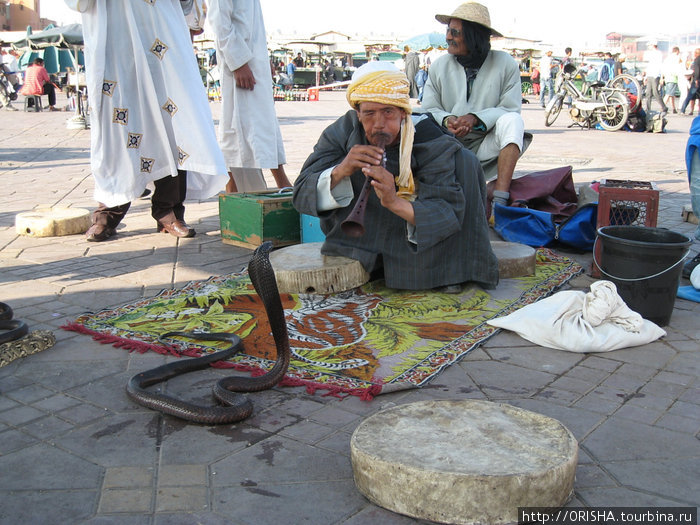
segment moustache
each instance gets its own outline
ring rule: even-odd
[[[371,142],[375,145],[382,147],[386,147],[390,143],[392,139],[391,135],[385,132],[378,132],[371,135]]]

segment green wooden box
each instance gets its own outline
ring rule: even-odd
[[[228,244],[254,249],[265,241],[271,241],[275,247],[296,244],[300,243],[300,215],[292,206],[292,192],[280,193],[276,190],[251,193],[226,193],[219,194],[219,211],[222,241]]]

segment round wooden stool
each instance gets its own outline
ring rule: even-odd
[[[91,224],[90,212],[86,209],[78,208],[70,208],[53,207],[49,208],[41,208],[33,211],[18,213],[15,218],[16,234],[35,237],[48,237],[69,235],[83,233],[87,231]]]
[[[499,276],[502,279],[534,275],[535,271],[536,255],[536,250],[529,246],[519,243],[500,241],[491,241],[491,247],[498,260]]]
[[[359,491],[374,503],[395,512],[421,519],[453,524],[487,523],[492,524],[518,523],[518,507],[538,507],[557,508],[563,506],[572,494],[579,445],[569,430],[554,419],[505,404],[476,400],[434,400],[412,403],[387,409],[369,417],[358,426],[351,438],[351,459],[355,482]]]
[[[359,261],[345,257],[329,256],[322,255],[320,251],[323,242],[300,244],[289,246],[273,251],[270,255],[270,261],[275,273],[279,291],[283,293],[305,293],[326,294],[339,292],[355,288],[364,284],[369,281],[369,275],[363,268]]]

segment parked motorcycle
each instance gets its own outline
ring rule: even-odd
[[[590,128],[597,122],[604,129],[608,131],[616,131],[622,128],[626,124],[630,112],[635,111],[641,103],[639,84],[632,76],[624,74],[617,76],[607,83],[598,81],[589,84],[586,80],[583,67],[577,68],[571,64],[566,64],[557,77],[555,84],[555,94],[545,108],[545,124],[548,128],[555,122],[567,97],[571,97],[571,107],[569,113],[574,125]],[[579,88],[574,80],[579,77],[583,79]]]

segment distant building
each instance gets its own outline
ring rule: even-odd
[[[37,31],[43,30],[48,25],[56,21],[43,18],[40,17],[41,7],[40,9],[41,0],[0,0],[0,30],[5,31],[24,31],[28,26]]]

